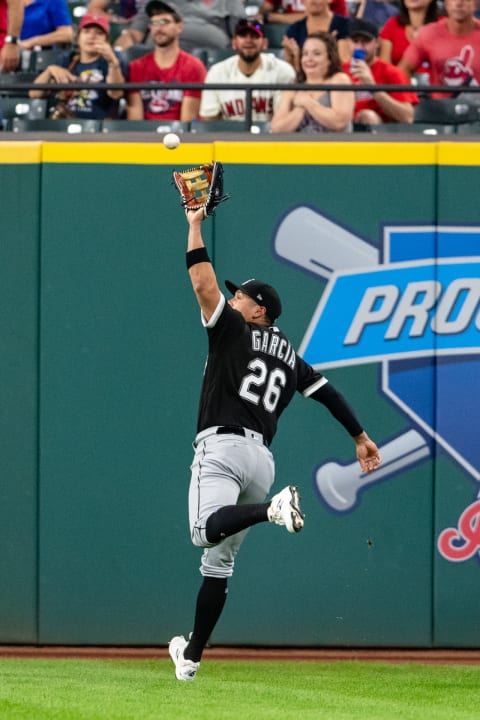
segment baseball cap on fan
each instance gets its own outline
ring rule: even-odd
[[[92,25],[100,27],[108,36],[110,28],[108,17],[96,14],[86,13],[82,18],[79,24],[79,29]]]
[[[235,28],[234,36],[247,34],[249,32],[254,32],[257,36],[262,38],[265,37],[264,29],[262,24],[256,20],[249,18],[239,20]]]
[[[280,298],[276,290],[270,285],[256,279],[250,279],[239,285],[227,280],[225,284],[228,290],[233,294],[239,290],[247,295],[260,305],[266,308],[268,317],[272,323],[281,315],[282,309]]]
[[[150,0],[145,7],[145,12],[148,17],[159,14],[168,14],[172,15],[177,23],[182,21],[181,17],[174,5],[170,5],[162,0]]]
[[[353,37],[360,36],[365,37],[371,40],[372,39],[377,38],[379,33],[377,25],[370,21],[366,20],[362,18],[354,18],[350,20],[349,29],[348,33],[349,37]]]

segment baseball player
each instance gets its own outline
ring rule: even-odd
[[[193,289],[201,310],[201,320],[207,332],[209,349],[201,394],[189,493],[189,522],[193,544],[204,549],[201,564],[202,583],[197,598],[193,629],[188,641],[182,636],[175,636],[168,645],[178,680],[193,680],[199,668],[203,650],[222,612],[226,598],[228,577],[232,577],[235,557],[249,528],[262,521],[285,526],[289,533],[299,532],[305,523],[296,486],[288,486],[265,502],[274,480],[274,460],[269,448],[276,431],[278,419],[297,391],[325,405],[353,438],[362,471],[369,473],[377,468],[381,460],[377,446],[367,435],[344,399],[323,376],[297,355],[288,339],[274,323],[282,311],[280,299],[274,288],[257,279],[250,279],[239,285],[227,281],[226,286],[233,296],[227,301],[220,289],[202,239],[201,226],[204,216],[204,209],[186,212],[189,227],[186,262]]]

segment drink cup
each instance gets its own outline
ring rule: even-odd
[[[360,48],[356,48],[353,51],[350,67],[351,72],[355,66],[357,61],[360,60],[365,60],[365,58],[366,54],[364,49]]]

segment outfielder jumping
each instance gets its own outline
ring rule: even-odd
[[[275,435],[278,419],[297,391],[323,404],[353,438],[362,472],[371,473],[382,462],[377,446],[368,436],[345,400],[326,378],[298,356],[286,336],[274,324],[282,310],[280,299],[274,287],[255,278],[238,285],[227,280],[226,286],[233,296],[227,301],[220,289],[202,237],[201,226],[208,212],[204,209],[187,210],[186,215],[189,226],[186,262],[193,289],[201,310],[201,320],[208,334],[208,355],[201,393],[189,495],[189,519],[192,543],[204,549],[201,564],[202,583],[197,598],[193,630],[188,641],[184,636],[175,636],[169,643],[170,655],[175,665],[176,679],[186,681],[195,679],[204,648],[217,623],[225,603],[228,579],[233,573],[235,557],[249,528],[262,521],[284,526],[292,534],[303,529],[304,521],[297,487],[289,485],[265,502],[274,481],[274,460],[269,447]]]

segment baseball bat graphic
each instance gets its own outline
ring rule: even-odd
[[[379,264],[379,253],[377,249],[357,236],[342,228],[332,221],[306,206],[300,206],[293,210],[283,218],[277,230],[275,238],[275,249],[278,255],[288,261],[320,276],[328,280],[334,271],[374,266]]]
[[[411,429],[387,443],[380,448],[382,463],[376,471],[370,474],[362,473],[357,461],[343,466],[336,462],[329,462],[320,467],[315,474],[315,484],[323,500],[333,509],[340,512],[351,510],[358,503],[360,492],[368,485],[379,482],[395,473],[405,469],[430,455],[430,449],[424,437],[415,430]]]
[[[371,245],[309,207],[299,206],[286,215],[278,226],[274,241],[275,250],[279,256],[291,263],[328,280],[333,272],[352,269],[368,268],[379,264],[379,252]],[[327,504],[338,512],[347,511],[355,505],[360,491],[366,487],[385,479],[417,462],[430,456],[430,447],[422,435],[412,428],[379,448],[382,459],[379,469],[368,475],[362,473],[357,461],[346,467],[332,461],[317,469],[315,478],[317,489]]]

